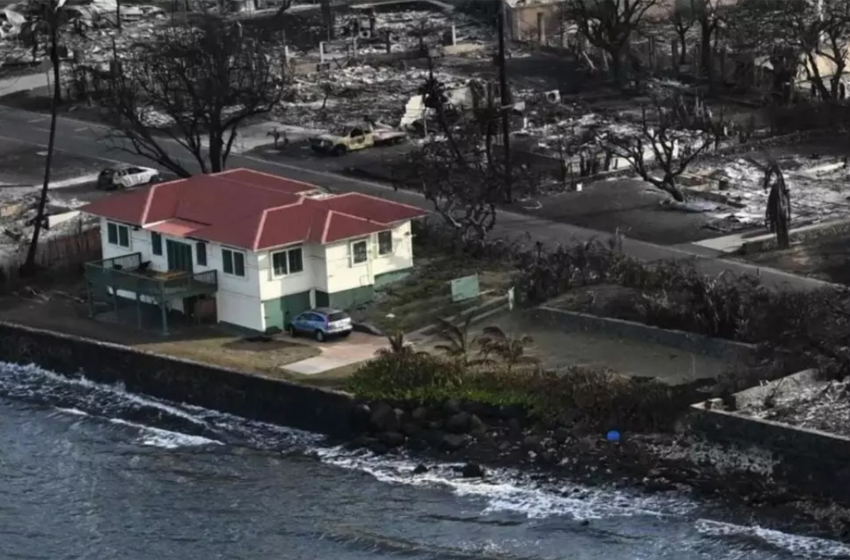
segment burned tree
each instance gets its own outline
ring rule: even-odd
[[[779,249],[788,249],[790,245],[789,231],[791,219],[791,209],[790,196],[781,169],[775,160],[770,160],[765,170],[765,175],[763,183],[763,190],[769,191],[766,213],[766,223],[770,233],[775,233]]]
[[[699,64],[702,74],[708,79],[709,87],[713,87],[715,82],[715,48],[722,21],[722,12],[719,5],[722,0],[690,0],[695,19],[698,25],[700,34]]]
[[[780,4],[767,0],[744,0],[734,8],[730,24],[730,35],[736,43],[738,48],[749,50],[753,55],[766,57],[772,65],[774,77],[773,92],[783,102],[790,101],[794,84],[802,71],[811,84],[814,96],[825,100],[839,100],[844,94],[840,83],[847,68],[847,58],[850,53],[850,5],[842,0],[827,0],[817,3],[806,0],[789,0]],[[826,67],[829,75],[822,75]]]
[[[41,46],[45,47],[52,69],[52,81],[51,116],[43,183],[36,212],[33,233],[28,250],[27,257],[21,269],[22,275],[27,276],[36,273],[36,260],[41,230],[44,222],[54,153],[58,112],[61,101],[61,86],[60,53],[62,28],[73,19],[65,7],[65,0],[31,0],[26,7],[25,13],[26,21],[22,28],[22,35],[32,42],[34,55]]]
[[[156,36],[134,46],[132,56],[115,65],[103,104],[116,132],[111,136],[117,147],[145,157],[183,177],[192,175],[168,145],[174,142],[189,152],[204,173],[222,171],[225,167],[239,128],[251,118],[266,114],[279,105],[285,88],[284,56],[275,56],[277,45],[266,36],[212,16],[204,16],[194,25],[172,25]],[[161,128],[154,130],[158,120]]]
[[[424,105],[435,113],[436,134],[418,150],[408,155],[399,179],[412,187],[420,189],[426,198],[433,203],[436,211],[454,231],[457,241],[464,245],[483,241],[496,222],[496,207],[505,201],[505,191],[507,187],[507,170],[502,152],[496,148],[498,124],[502,112],[495,106],[492,94],[488,105],[462,115],[447,106],[448,96],[444,86],[432,74],[420,90],[424,98]],[[530,193],[536,184],[535,178],[527,169],[513,175],[512,185],[518,193]]]
[[[670,22],[678,39],[679,49],[679,58],[674,64],[684,65],[687,61],[687,37],[697,21],[696,14],[695,3],[699,0],[677,0],[672,7],[672,12],[670,16]]]
[[[579,34],[592,45],[602,50],[608,58],[613,78],[619,87],[625,84],[625,64],[629,55],[632,36],[643,21],[649,9],[656,5],[658,0],[565,0],[562,11],[562,16],[566,23],[571,23],[575,25]]]
[[[683,121],[681,96],[667,96],[653,94],[651,108],[642,107],[640,123],[608,131],[600,137],[600,143],[614,155],[624,159],[643,180],[668,193],[678,202],[686,200],[684,194],[678,184],[678,179],[692,162],[717,142],[723,126],[711,120],[710,115],[689,113],[689,117]]]

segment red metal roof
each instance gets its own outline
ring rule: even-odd
[[[80,209],[86,213],[142,227],[170,235],[188,237],[256,251],[296,243],[311,242],[324,244],[385,230],[394,223],[424,216],[427,212],[419,208],[357,193],[312,198],[306,195],[320,191],[315,186],[247,169],[235,169],[217,174],[202,175],[155,185],[146,189],[104,197]]]

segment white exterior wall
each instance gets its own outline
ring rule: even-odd
[[[140,252],[142,262],[151,261],[150,269],[157,271],[168,271],[166,245],[167,239],[192,245],[193,269],[196,273],[217,269],[218,290],[216,294],[218,320],[260,331],[265,330],[264,319],[260,298],[260,278],[257,253],[242,251],[245,255],[245,278],[223,273],[221,245],[207,242],[207,266],[197,265],[197,256],[195,250],[195,240],[163,235],[163,255],[153,255],[152,251],[150,230],[127,226],[130,231],[130,247],[126,248],[108,243],[107,220],[101,218],[101,231],[103,258],[110,258]],[[171,308],[182,311],[182,299],[168,301]],[[120,296],[134,299],[136,294],[118,292]]]
[[[223,273],[222,246],[214,243],[207,243],[207,266],[198,265],[194,240],[163,235],[163,255],[152,255],[151,231],[130,226],[130,247],[126,248],[108,244],[107,219],[101,219],[101,234],[104,259],[140,252],[142,261],[150,261],[152,270],[167,271],[166,241],[170,239],[192,245],[194,272],[218,271],[217,320],[262,332],[266,328],[262,302],[305,291],[316,290],[333,293],[374,284],[375,275],[411,268],[413,264],[412,238],[410,221],[403,223],[392,230],[394,250],[386,255],[378,255],[378,235],[374,234],[326,245],[307,244],[302,246],[304,267],[302,272],[278,278],[273,277],[271,253],[298,245],[257,253],[245,251],[245,278]],[[368,258],[365,263],[351,265],[351,243],[361,239],[368,239]],[[170,308],[182,311],[182,299],[169,301]],[[122,297],[135,298],[135,293],[119,293]],[[311,293],[311,303],[315,304],[315,293]]]
[[[277,299],[283,296],[304,292],[313,289],[322,289],[327,282],[325,270],[324,251],[322,245],[307,244],[303,245],[292,245],[258,253],[258,261],[260,284],[260,300],[265,301]],[[275,278],[272,263],[272,254],[282,251],[301,247],[304,271]]]
[[[410,222],[406,222],[393,229],[393,251],[386,255],[378,255],[378,235],[374,234],[358,238],[354,238],[325,246],[325,257],[327,269],[327,293],[334,293],[374,284],[374,277],[380,274],[410,268],[413,264],[412,238]],[[368,257],[366,262],[359,264],[353,265],[351,259],[351,244],[362,239],[368,239]]]

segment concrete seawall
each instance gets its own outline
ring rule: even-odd
[[[771,478],[804,494],[837,501],[843,504],[850,504],[850,438],[817,430],[809,429],[747,415],[740,412],[722,410],[708,402],[692,405],[688,425],[697,434],[706,439],[717,443],[741,446],[754,446],[771,453],[776,463]],[[737,407],[746,406],[749,402],[761,400],[770,394],[777,394],[778,390],[799,391],[799,383],[804,383],[816,375],[815,370],[807,370],[733,395]]]
[[[34,364],[69,377],[84,377],[95,382],[107,384],[123,383],[127,391],[230,413],[246,418],[325,434],[336,437],[345,437],[350,434],[353,399],[347,394],[303,386],[182,359],[168,357],[128,347],[4,322],[0,322],[0,361],[21,364]]]

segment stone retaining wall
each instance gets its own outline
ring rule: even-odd
[[[250,419],[341,437],[350,435],[353,400],[349,395],[256,376],[233,370],[155,354],[127,347],[0,321],[0,360],[20,364],[33,364],[70,377],[84,376],[93,381],[106,384],[123,383],[128,392],[140,393],[175,402],[181,402],[229,413]]]
[[[655,343],[692,353],[711,356],[731,361],[744,360],[754,354],[756,346],[748,344],[705,336],[689,332],[665,329],[625,320],[604,317],[542,306],[533,310],[533,317],[548,324],[568,330],[593,331],[636,340]]]
[[[742,446],[755,446],[770,452],[776,461],[772,479],[807,495],[812,495],[846,504],[850,502],[850,439],[820,431],[800,428],[777,422],[750,417],[740,414],[706,407],[704,402],[692,406],[689,422],[690,430],[712,442]]]

